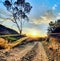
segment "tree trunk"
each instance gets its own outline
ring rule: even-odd
[[[20,32],[22,35],[22,18],[21,21],[21,27]]]
[[[16,20],[15,21],[15,22],[19,31],[20,36],[21,35],[21,31],[19,26]]]

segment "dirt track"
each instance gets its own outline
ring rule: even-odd
[[[5,59],[7,61],[42,61],[40,60],[44,61],[48,61],[48,59],[42,44],[41,42],[34,42],[32,45],[31,43],[26,45],[25,46],[23,49],[19,48],[15,48],[11,50],[6,53],[5,51],[5,53],[1,52],[0,53],[1,53],[0,56],[0,61],[2,61],[2,59]]]

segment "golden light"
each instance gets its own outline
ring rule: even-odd
[[[40,33],[36,31],[31,31],[31,32],[27,34],[27,36],[35,38],[40,37]]]

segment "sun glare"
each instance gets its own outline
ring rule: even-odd
[[[37,31],[33,31],[29,33],[28,36],[30,37],[37,38],[35,37],[40,37],[40,33],[37,32]]]

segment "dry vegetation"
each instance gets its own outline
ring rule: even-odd
[[[8,49],[9,48],[8,41],[2,38],[0,38],[0,46],[1,48],[5,48]]]
[[[59,41],[54,38],[50,38],[50,41],[49,42],[45,41],[42,42],[43,45],[46,51],[49,61],[60,61],[60,43],[58,42]]]
[[[25,48],[22,49],[19,49],[22,48],[21,45],[20,46],[18,46],[15,48],[12,49],[12,50],[8,51],[7,52],[5,51],[4,50],[2,51],[2,50],[0,50],[0,61],[4,61],[5,60],[6,61],[12,60],[13,61],[21,60],[21,61],[29,61],[30,60],[31,61],[35,60],[35,61],[37,60],[37,61],[40,61],[40,59],[39,58],[43,59],[43,58],[41,58],[41,56],[39,55],[39,53],[43,55],[44,58],[44,53],[43,53],[44,50],[46,53],[47,54],[47,57],[49,60],[48,61],[60,61],[60,43],[57,41],[57,39],[54,38],[50,38],[50,41],[48,42],[47,41],[39,41],[39,42],[37,40],[38,44],[34,45],[35,41],[33,41],[34,42],[33,44],[31,42],[25,43],[25,45],[23,44]],[[9,47],[9,44],[8,43],[7,40],[4,39],[2,38],[0,38],[0,45],[1,47],[8,48]],[[43,47],[41,47],[41,44],[38,43],[42,42],[42,45]],[[42,48],[45,49],[42,51]],[[13,55],[14,59],[12,58]],[[39,47],[36,46],[39,45]],[[38,49],[39,49],[39,52],[38,52]],[[15,60],[15,57],[17,60]],[[27,41],[30,40],[28,39]],[[18,49],[17,47],[19,47]],[[35,59],[34,57],[36,57]],[[13,43],[14,44],[15,42]],[[10,59],[7,59],[10,58]],[[18,53],[20,53],[18,54]],[[18,41],[19,42],[19,41]],[[26,41],[25,41],[26,42]],[[30,44],[29,43],[30,43]],[[31,45],[30,45],[31,44]],[[27,45],[27,46],[26,45]],[[29,48],[30,47],[30,48]],[[36,47],[37,47],[37,48]],[[36,48],[36,49],[35,49]],[[37,53],[36,53],[37,52]],[[12,54],[12,55],[11,55]],[[38,58],[38,59],[37,58]],[[39,60],[38,59],[39,59]]]
[[[27,37],[23,37],[25,38],[22,38],[16,41],[11,43],[9,42],[7,42],[9,41],[2,38],[0,38],[0,47],[4,48],[5,49],[10,49],[18,45],[19,44],[21,44],[26,38],[27,40]]]

